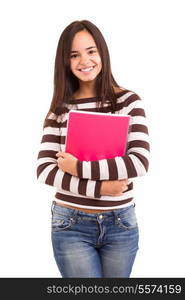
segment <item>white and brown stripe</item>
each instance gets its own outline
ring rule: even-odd
[[[41,142],[41,148],[38,157],[37,177],[40,182],[56,187],[57,189],[55,196],[57,200],[75,207],[81,207],[91,209],[110,209],[121,208],[130,205],[133,201],[133,185],[132,178],[145,175],[148,170],[149,160],[149,143],[145,112],[143,106],[143,102],[138,95],[129,90],[125,90],[118,94],[117,104],[115,113],[120,114],[131,115],[126,156],[120,157],[116,157],[112,159],[107,159],[89,162],[85,161],[78,161],[77,167],[78,171],[78,177],[63,172],[57,167],[56,153],[59,151],[65,151],[66,134],[68,117],[68,112],[66,112],[64,117],[61,122],[61,117],[52,113],[49,117],[49,125],[44,128],[43,136]],[[129,183],[128,190],[118,197],[100,195],[101,181],[106,180],[126,179],[129,178]],[[74,105],[77,110],[92,111],[97,112],[96,102],[98,98],[84,98],[86,99],[71,100],[67,106],[74,109]],[[107,103],[101,112],[111,112],[110,105]]]

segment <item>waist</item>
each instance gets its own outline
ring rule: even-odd
[[[84,197],[77,197],[73,195],[70,195],[59,192],[58,191],[55,195],[55,200],[59,205],[74,209],[81,211],[92,213],[106,212],[109,211],[109,212],[122,207],[129,206],[133,201],[133,200],[132,193],[131,195],[129,191],[129,197],[125,199],[117,199],[116,201],[108,200],[104,200],[98,199],[100,200]]]
[[[55,198],[55,203],[56,201],[57,205],[61,205],[60,206],[69,208],[78,210],[89,213],[99,213],[103,212],[112,211],[112,209],[103,210],[101,209],[93,210],[95,209],[87,209],[78,207],[78,208],[75,207],[71,205],[61,203],[59,200],[58,202]]]

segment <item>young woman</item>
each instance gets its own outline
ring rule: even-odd
[[[65,28],[59,40],[56,54],[54,76],[54,90],[53,97],[49,111],[45,119],[40,151],[38,157],[37,179],[41,182],[56,187],[56,194],[51,208],[52,212],[52,242],[55,259],[62,277],[129,277],[131,272],[138,248],[138,227],[135,212],[135,204],[133,196],[133,185],[132,178],[145,175],[148,170],[148,159],[149,153],[148,132],[143,104],[139,96],[134,92],[119,86],[112,75],[108,49],[105,41],[99,29],[91,22],[84,20],[73,22]],[[65,151],[66,132],[68,116],[70,109],[98,112],[122,114],[131,116],[126,156],[94,161],[81,161]]]

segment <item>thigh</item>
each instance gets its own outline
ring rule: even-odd
[[[81,228],[82,224],[79,224],[77,220],[69,214],[61,213],[61,211],[53,209],[52,220],[52,243],[55,260],[62,277],[66,278],[73,277],[80,277],[84,278],[91,277],[102,277],[102,269],[99,255],[97,251],[86,237],[84,230],[85,228]]]
[[[102,263],[103,273],[103,277],[114,277],[112,278],[119,277],[130,277],[131,272],[135,259],[138,248],[139,233],[138,228],[135,212],[134,206],[132,206],[127,209],[123,209],[122,213],[115,218],[115,222],[113,222],[107,226],[106,242],[104,246],[100,250],[100,254]]]

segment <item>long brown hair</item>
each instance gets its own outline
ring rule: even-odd
[[[87,20],[83,20],[81,21],[75,21],[70,24],[65,28],[60,37],[57,48],[55,60],[54,75],[54,85],[53,96],[49,111],[48,112],[44,121],[44,127],[47,126],[47,121],[48,115],[52,112],[57,115],[61,115],[66,112],[66,103],[68,103],[70,99],[73,99],[74,92],[78,90],[79,86],[78,78],[74,76],[70,68],[70,55],[72,44],[73,39],[76,33],[80,31],[85,30],[89,32],[94,39],[101,58],[102,66],[101,72],[97,76],[95,84],[95,91],[98,98],[97,105],[103,107],[104,101],[109,101],[111,105],[112,112],[114,113],[116,105],[116,95],[113,87],[119,87],[114,78],[112,74],[111,67],[110,58],[108,48],[104,38],[102,34],[98,28],[94,24]]]

